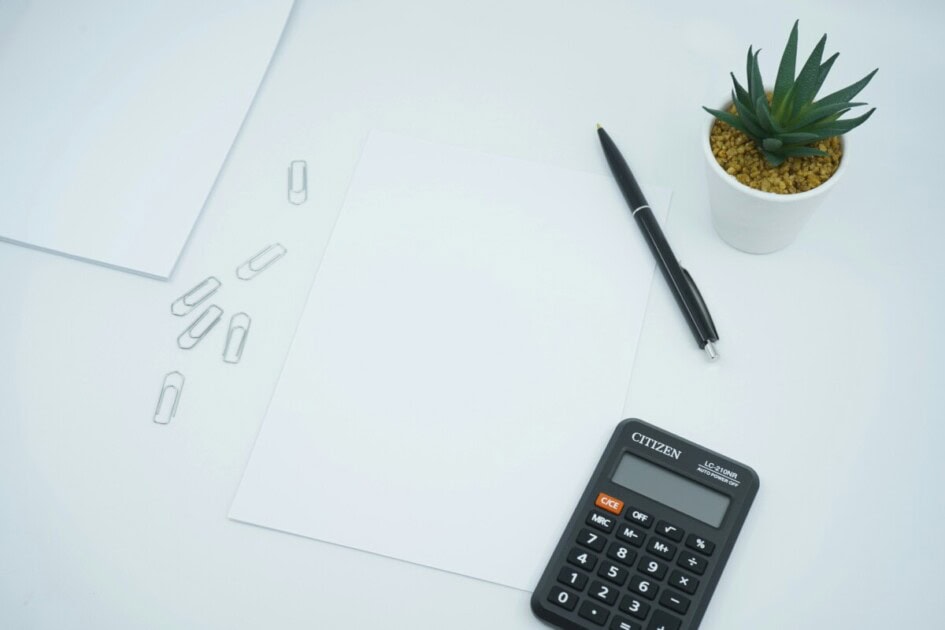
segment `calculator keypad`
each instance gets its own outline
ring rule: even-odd
[[[716,545],[696,532],[688,533],[667,520],[655,520],[652,515],[601,492],[577,536],[557,579],[558,583],[549,590],[548,601],[568,611],[574,611],[591,626],[607,627],[611,630],[678,630],[683,622],[679,619],[692,608],[691,597],[699,591],[700,577],[705,574]]]

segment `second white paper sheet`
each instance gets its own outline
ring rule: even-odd
[[[369,138],[314,285],[272,402],[229,514],[235,519],[531,591],[622,412],[655,264],[612,178],[375,132]],[[670,193],[652,188],[648,197],[659,218],[666,218]]]

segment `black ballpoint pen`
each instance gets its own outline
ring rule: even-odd
[[[679,264],[654,215],[625,160],[613,141],[603,128],[598,123],[597,131],[605,156],[613,174],[637,224],[643,233],[700,347],[704,349],[710,359],[717,359],[719,355],[715,346],[719,338],[710,314],[695,283],[689,273]]]

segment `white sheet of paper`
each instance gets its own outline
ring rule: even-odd
[[[292,0],[168,0],[152,3],[100,0],[73,2],[11,0],[0,4],[0,225],[0,238],[160,278],[169,277],[209,194],[269,64],[293,4]]]
[[[278,386],[230,512],[231,518],[523,589],[532,589],[622,412],[655,263],[612,178],[374,132],[368,140],[303,315]],[[671,195],[666,189],[648,191],[657,216],[665,217]]]

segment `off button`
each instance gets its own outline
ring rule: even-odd
[[[607,493],[600,492],[594,504],[598,507],[616,515],[620,515],[624,506],[623,502],[606,494]]]

